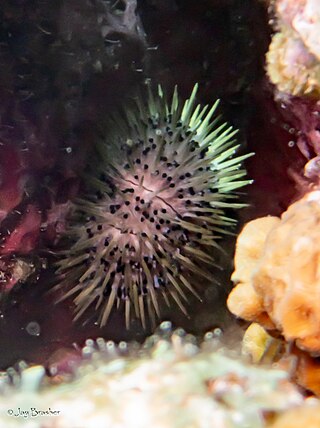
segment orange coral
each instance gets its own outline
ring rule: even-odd
[[[313,355],[320,355],[320,191],[314,191],[289,207],[280,220],[274,217],[265,217],[249,223],[240,235],[237,244],[235,259],[235,271],[232,278],[238,284],[228,297],[228,308],[236,315],[250,321],[257,321],[269,328],[277,328],[287,341],[295,341],[298,347],[309,352]]]
[[[235,270],[232,276],[232,280],[239,285],[231,291],[228,300],[228,306],[231,312],[240,317],[250,321],[259,321],[264,325],[271,328],[273,324],[263,307],[263,298],[254,289],[251,279],[252,273],[256,266],[262,255],[263,247],[266,237],[271,229],[279,222],[279,218],[269,216],[249,222],[244,228],[242,233],[238,236],[235,260]]]
[[[319,403],[313,403],[307,404],[298,408],[290,410],[286,412],[282,415],[276,419],[275,423],[271,424],[270,428],[299,428],[303,427],[310,428],[319,428],[320,424],[320,407]]]

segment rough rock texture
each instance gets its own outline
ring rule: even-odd
[[[271,89],[278,106],[280,114],[292,133],[292,145],[296,145],[307,161],[312,160],[312,171],[306,171],[305,175],[301,172],[296,173],[296,180],[299,184],[301,194],[307,191],[310,184],[314,182],[318,183],[319,171],[314,169],[319,154],[320,140],[319,126],[320,122],[319,118],[320,76],[320,12],[318,0],[275,0],[270,2],[271,20],[275,31],[266,58],[266,69],[269,79],[275,86]]]
[[[320,46],[319,42],[320,26],[320,18],[319,5],[317,0],[279,0],[274,2],[277,20],[277,31],[272,40],[267,57],[267,71],[270,78],[280,91],[295,96],[310,96],[314,98],[319,98],[320,92]]]

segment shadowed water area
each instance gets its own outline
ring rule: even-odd
[[[254,184],[240,191],[241,200],[250,204],[248,208],[226,214],[239,218],[239,226],[252,217],[281,213],[292,197],[292,185],[287,170],[290,161],[299,167],[301,160],[296,148],[289,148],[290,136],[273,103],[270,89],[264,80],[264,55],[269,43],[267,12],[261,2],[236,0],[140,0],[136,9],[134,1],[105,2],[101,0],[91,2],[83,0],[37,1],[2,1],[0,8],[0,96],[0,207],[1,261],[3,293],[0,326],[0,366],[5,368],[20,359],[30,362],[45,362],[60,348],[73,349],[74,342],[81,346],[87,338],[101,337],[113,340],[143,340],[151,331],[150,326],[144,331],[139,320],[133,321],[127,331],[122,311],[113,311],[106,326],[101,328],[93,321],[94,309],[86,317],[74,324],[72,297],[56,305],[54,293],[47,293],[56,282],[54,266],[60,231],[65,228],[70,201],[86,192],[86,181],[80,176],[92,154],[93,142],[100,138],[105,118],[112,114],[135,93],[146,79],[154,86],[160,84],[169,95],[177,83],[181,99],[187,99],[195,83],[199,83],[198,102],[212,105],[217,98],[221,99],[219,111],[230,124],[239,130],[237,138],[242,147],[240,153],[256,152],[246,163],[249,177],[255,180]],[[230,278],[235,237],[230,235],[221,242],[226,254],[216,254],[221,270],[212,268],[212,274],[220,285],[213,284],[202,291],[202,302],[191,296],[188,303],[188,319],[175,306],[162,308],[161,320],[166,319],[198,336],[216,326],[233,333],[226,337],[236,340],[238,326],[225,307],[226,296],[231,287]],[[14,274],[19,278],[8,294],[7,289]],[[276,151],[277,157],[269,158]]]

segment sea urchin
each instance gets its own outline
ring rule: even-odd
[[[248,183],[240,163],[249,155],[233,157],[238,148],[233,139],[236,132],[218,117],[212,120],[218,101],[212,107],[196,105],[197,84],[189,98],[183,105],[179,101],[176,88],[169,104],[160,86],[156,97],[150,89],[146,101],[140,96],[133,100],[133,105],[108,121],[108,128],[113,130],[104,141],[98,143],[99,165],[85,177],[92,193],[75,203],[73,218],[68,233],[74,241],[59,264],[59,273],[62,278],[58,288],[64,288],[63,299],[75,294],[76,320],[92,305],[98,310],[100,326],[105,325],[114,307],[124,306],[126,325],[130,323],[132,308],[145,328],[147,312],[152,321],[160,312],[160,300],[164,300],[169,306],[172,299],[186,314],[187,291],[199,297],[194,287],[203,281],[212,282],[210,267],[214,266],[213,251],[219,247],[217,240],[234,221],[225,215],[224,209],[243,206],[232,201],[234,190]]]

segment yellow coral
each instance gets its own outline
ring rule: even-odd
[[[268,362],[273,362],[280,350],[282,346],[282,344],[280,340],[275,339],[267,333],[265,329],[256,323],[252,323],[248,328],[245,333],[243,338],[242,347],[242,353],[250,357],[253,363]]]

